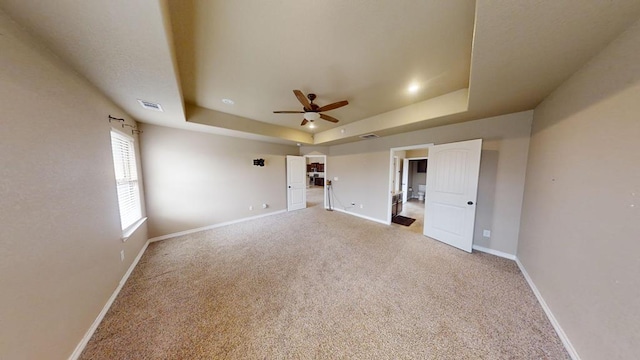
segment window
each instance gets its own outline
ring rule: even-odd
[[[135,154],[134,140],[130,137],[115,131],[111,131],[112,148],[118,199],[121,223],[122,230],[125,230],[142,218],[137,168]]]

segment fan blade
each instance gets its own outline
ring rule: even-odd
[[[289,114],[297,113],[295,114],[300,113],[304,113],[304,111],[273,111],[273,113],[291,113]]]
[[[301,126],[303,126],[307,124],[308,122],[308,120],[307,119],[303,119],[302,124],[301,122]]]
[[[320,108],[316,110],[319,112],[327,111],[335,109],[348,105],[348,101],[344,100],[320,107]]]
[[[308,100],[303,93],[299,90],[293,90],[294,93],[298,100],[303,106],[305,110],[312,110],[312,108]]]
[[[335,118],[324,114],[320,114],[320,118],[325,120],[328,121],[335,123],[339,122],[339,120]]]

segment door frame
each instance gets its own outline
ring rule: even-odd
[[[305,159],[305,164],[307,160],[307,158],[314,157],[320,157],[324,159],[324,180],[325,178],[323,189],[323,207],[328,210],[327,197],[327,185],[326,183],[328,178],[327,159],[327,155],[321,154],[308,154],[303,156]]]
[[[394,152],[398,151],[415,150],[428,148],[434,145],[434,143],[426,143],[424,144],[414,145],[410,146],[396,147],[390,148],[389,157],[389,167],[388,190],[387,196],[388,194],[387,215],[386,224],[391,226],[392,195],[393,191],[393,176],[395,176],[394,171]]]

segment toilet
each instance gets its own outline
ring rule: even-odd
[[[418,197],[419,201],[424,201],[425,197],[426,185],[419,185],[418,188]]]

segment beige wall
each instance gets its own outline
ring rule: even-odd
[[[64,359],[69,357],[98,315],[146,240],[146,226],[142,226],[126,243],[122,243],[110,141],[109,115],[131,119],[90,85],[31,38],[0,11],[0,160],[0,350],[0,359]],[[125,249],[125,262],[120,262],[120,252]]]
[[[528,111],[453,125],[434,128],[386,137],[330,147],[328,178],[338,177],[339,181],[334,181],[333,186],[336,207],[355,213],[381,221],[386,221],[389,208],[389,186],[390,148],[433,143],[438,144],[480,138],[484,139],[481,163],[474,244],[510,254],[516,253],[531,121],[533,112]],[[482,229],[492,230],[492,238],[482,238]],[[363,208],[349,207],[352,202],[363,204]]]
[[[298,147],[235,138],[144,124],[141,139],[141,154],[143,165],[143,173],[146,180],[145,190],[149,220],[149,237],[155,237],[260,215],[286,209],[286,184],[285,155],[298,155]],[[265,167],[253,166],[253,159],[265,159]],[[263,203],[269,204],[267,209],[262,208]]]
[[[640,21],[611,44],[535,109],[525,194],[518,256],[582,359],[634,359],[640,354],[640,92]]]
[[[301,146],[299,150],[299,155],[328,155],[329,151],[329,147],[327,146]]]
[[[410,187],[413,189],[412,194],[413,198],[418,198],[419,185],[426,185],[426,172],[420,173],[418,171],[418,161],[410,161]]]
[[[429,149],[427,148],[423,148],[425,149],[421,149],[407,150],[406,153],[406,157],[408,158],[427,157],[428,157]]]

